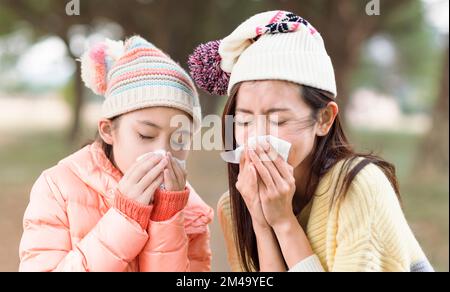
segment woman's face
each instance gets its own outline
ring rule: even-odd
[[[240,86],[236,96],[235,123],[235,136],[236,142],[240,145],[244,145],[248,138],[255,136],[272,135],[287,141],[292,144],[288,160],[288,163],[295,168],[301,164],[312,151],[314,146],[316,135],[318,135],[318,127],[316,122],[312,118],[312,110],[301,98],[299,85],[284,81],[272,81],[259,81],[243,82]]]
[[[133,165],[138,157],[146,153],[162,149],[173,154],[173,156],[181,160],[186,160],[187,158],[192,136],[192,118],[186,113],[177,109],[165,107],[153,107],[134,111],[123,115],[113,122],[106,120],[99,121],[99,131],[102,138],[105,142],[113,146],[113,155],[116,166],[124,173]],[[180,119],[183,122],[179,123]]]

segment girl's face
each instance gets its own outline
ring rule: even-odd
[[[137,158],[146,153],[162,149],[173,154],[173,156],[181,160],[186,160],[187,158],[192,136],[192,118],[186,113],[177,109],[165,107],[151,107],[127,113],[121,116],[113,122],[103,118],[99,123],[99,131],[100,135],[105,142],[113,146],[113,156],[116,167],[124,174],[135,162]]]
[[[329,128],[326,122],[316,121],[313,117],[313,111],[301,98],[301,89],[299,85],[284,81],[269,80],[267,81],[257,81],[243,82],[240,86],[236,96],[235,121],[235,137],[237,144],[242,145],[252,136],[272,135],[287,141],[292,144],[288,160],[288,163],[295,168],[301,164],[313,150],[316,136],[328,133]]]

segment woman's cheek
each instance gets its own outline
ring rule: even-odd
[[[240,145],[241,145],[245,144],[246,138],[246,131],[241,127],[235,127],[235,139],[237,144]],[[232,141],[228,142],[231,143],[231,142]]]
[[[310,149],[309,144],[307,140],[297,136],[295,139],[287,139],[291,144],[291,148],[288,160],[288,162],[291,166],[296,167],[302,163],[312,149]]]

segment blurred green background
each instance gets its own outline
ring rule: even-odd
[[[352,142],[358,150],[373,151],[395,164],[399,176],[405,214],[421,245],[437,271],[449,271],[449,188],[448,169],[449,161],[448,20],[449,0],[380,0],[379,15],[368,15],[365,7],[378,1],[360,0],[105,0],[80,0],[80,15],[67,16],[66,5],[71,1],[55,0],[0,0],[0,271],[15,271],[18,267],[18,247],[22,230],[22,216],[27,204],[31,186],[40,173],[93,138],[102,98],[91,94],[81,83],[79,63],[75,61],[88,45],[106,38],[121,39],[136,34],[143,36],[168,53],[184,67],[188,56],[199,43],[222,38],[248,17],[262,11],[280,9],[292,11],[310,21],[321,33],[334,64],[338,86],[338,103]],[[227,188],[226,168],[216,151],[193,151],[188,162],[189,180],[206,202],[215,207],[220,196]],[[227,271],[225,245],[216,219],[212,226],[213,271]],[[226,98],[201,95],[203,114],[220,114]]]

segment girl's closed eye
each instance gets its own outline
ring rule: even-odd
[[[140,133],[138,133],[138,134],[140,138],[140,139],[145,140],[151,140],[155,138],[154,136],[150,135],[144,135]]]

